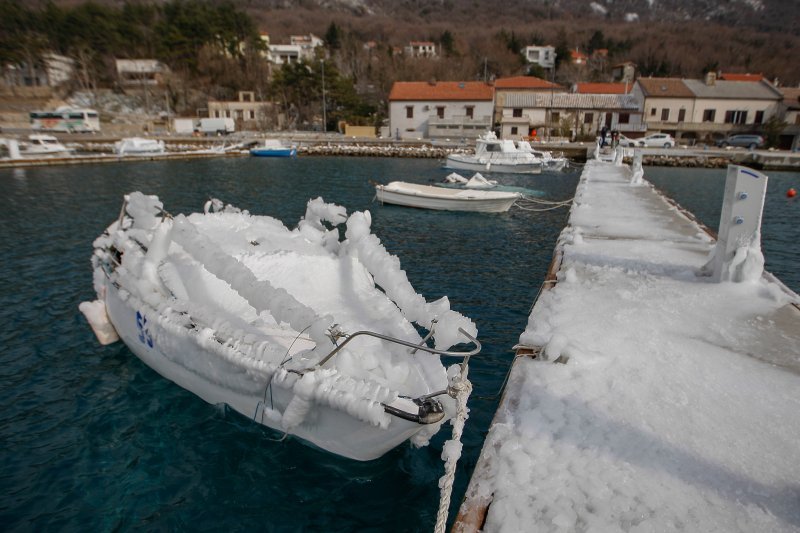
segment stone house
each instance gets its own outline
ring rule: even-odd
[[[454,81],[432,82],[395,82],[389,96],[389,114],[391,135],[396,138],[408,138],[431,139],[444,138],[457,139],[476,138],[491,128],[494,90],[492,86],[484,82]]]

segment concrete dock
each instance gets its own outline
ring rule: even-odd
[[[581,177],[567,227],[559,237],[550,271],[519,341],[508,382],[452,530],[456,532],[495,531],[797,531],[800,527],[800,298],[767,272],[748,281],[715,283],[702,273],[715,243],[714,234],[647,183],[637,183],[629,167],[590,160]]]

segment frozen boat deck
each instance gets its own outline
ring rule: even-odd
[[[629,167],[595,161],[588,163],[577,190],[568,225],[559,239],[549,280],[532,310],[502,399],[452,531],[797,531],[800,527],[800,337],[799,298],[768,273],[745,283],[716,283],[698,274],[715,242],[703,227],[648,185],[631,185]]]

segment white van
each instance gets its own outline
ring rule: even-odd
[[[233,118],[200,118],[199,131],[205,135],[226,135],[235,131],[235,126]]]

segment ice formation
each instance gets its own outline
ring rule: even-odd
[[[763,262],[756,239],[741,246],[732,266],[748,283],[716,283],[697,274],[714,241],[646,184],[631,188],[627,168],[590,161],[577,190],[568,228],[562,233],[563,259],[556,286],[540,295],[519,343],[544,349],[543,362],[522,358],[516,362],[467,498],[472,501],[491,499],[484,531],[639,531],[796,531],[800,522],[800,447],[800,398],[797,394],[800,362],[796,309],[789,304],[800,298],[761,274]]]
[[[469,340],[458,330],[477,336],[475,323],[451,309],[446,297],[429,303],[413,289],[399,263],[371,232],[370,212],[356,212],[348,217],[345,208],[317,198],[308,202],[305,215],[293,231],[271,217],[255,216],[214,199],[206,203],[202,214],[168,216],[157,197],[134,193],[126,196],[126,216],[115,222],[95,242],[95,288],[100,299],[80,306],[102,337],[107,269],[114,269],[114,292],[136,315],[139,340],[169,361],[154,363],[159,370],[210,401],[227,401],[226,393],[240,411],[311,439],[320,408],[325,407],[382,430],[389,428],[393,419],[383,408],[402,395],[412,398],[447,388],[448,378],[438,356],[368,336],[356,337],[328,360],[327,356],[346,335],[361,331],[373,331],[419,345],[423,340],[411,322],[434,329],[434,344],[440,350]],[[423,444],[442,423],[397,430],[402,441],[422,430],[415,443]],[[288,393],[279,412],[267,391],[280,389]],[[448,413],[453,413],[455,402],[446,396],[441,400]],[[345,241],[339,241],[339,225],[346,223]]]

